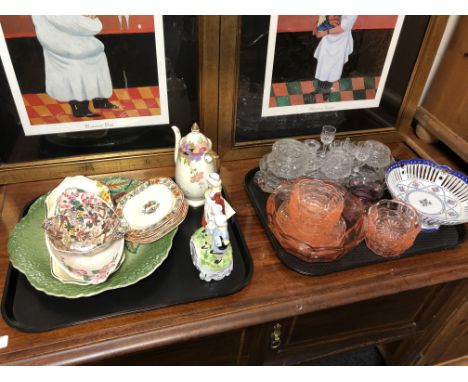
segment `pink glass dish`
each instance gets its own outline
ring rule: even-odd
[[[410,205],[400,200],[391,200],[383,199],[370,207],[368,213],[368,229],[366,235],[366,245],[377,255],[385,257],[398,257],[412,246],[421,229],[421,220],[417,211]]]
[[[302,231],[304,227],[296,223],[308,220],[308,224],[305,230],[309,232],[319,226],[321,231],[330,229],[339,225],[339,221],[344,207],[344,196],[342,191],[333,185],[325,183],[324,181],[316,179],[304,179],[299,182],[296,182],[291,189],[289,201],[284,207],[289,209],[289,215],[294,218],[282,223],[285,224],[292,223],[295,229]]]
[[[318,181],[331,188],[333,197],[335,193],[341,195],[343,206],[341,214],[337,215],[331,215],[331,219],[322,213],[324,204],[310,204],[306,209],[303,205],[297,205],[293,196],[300,185],[311,180],[307,178],[301,178],[293,182],[283,183],[269,196],[266,207],[269,227],[281,246],[289,253],[307,262],[327,262],[336,260],[343,256],[365,238],[366,222],[365,208],[361,201],[340,185],[331,181],[321,181],[313,178],[314,183]],[[296,215],[297,211],[301,211],[301,218]],[[321,219],[315,219],[321,215]]]

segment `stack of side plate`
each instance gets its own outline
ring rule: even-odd
[[[188,210],[188,204],[184,197],[183,193],[177,185],[172,179],[164,177],[158,177],[145,182],[119,199],[116,210],[117,215],[130,227],[126,234],[125,238],[130,241],[141,244],[147,244],[156,241],[180,225],[186,217]]]

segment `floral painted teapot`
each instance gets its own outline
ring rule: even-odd
[[[178,127],[172,126],[175,136],[175,146],[174,157],[176,168],[175,180],[184,193],[186,199],[190,206],[197,207],[204,204],[204,194],[208,187],[207,179],[209,174],[213,172],[217,172],[217,163],[218,156],[215,152],[211,150],[212,146],[211,140],[201,133],[198,125],[194,123],[189,134],[182,138]]]

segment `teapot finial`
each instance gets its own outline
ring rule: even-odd
[[[195,122],[194,122],[191,128],[191,132],[200,132],[200,129],[197,123]]]

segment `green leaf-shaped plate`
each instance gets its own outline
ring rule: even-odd
[[[42,229],[41,224],[45,216],[44,195],[32,204],[27,214],[15,227],[11,233],[8,244],[10,260],[14,268],[23,273],[34,288],[52,296],[70,298],[89,297],[109,290],[121,288],[134,284],[152,274],[163,262],[168,257],[177,228],[172,231],[154,243],[142,245],[134,245],[126,241],[125,252],[125,260],[119,269],[113,274],[104,283],[96,285],[87,285],[65,284],[54,278],[51,273],[50,257],[46,247],[44,230]],[[103,183],[108,184],[113,197],[134,188],[142,182],[120,177],[100,179]]]

